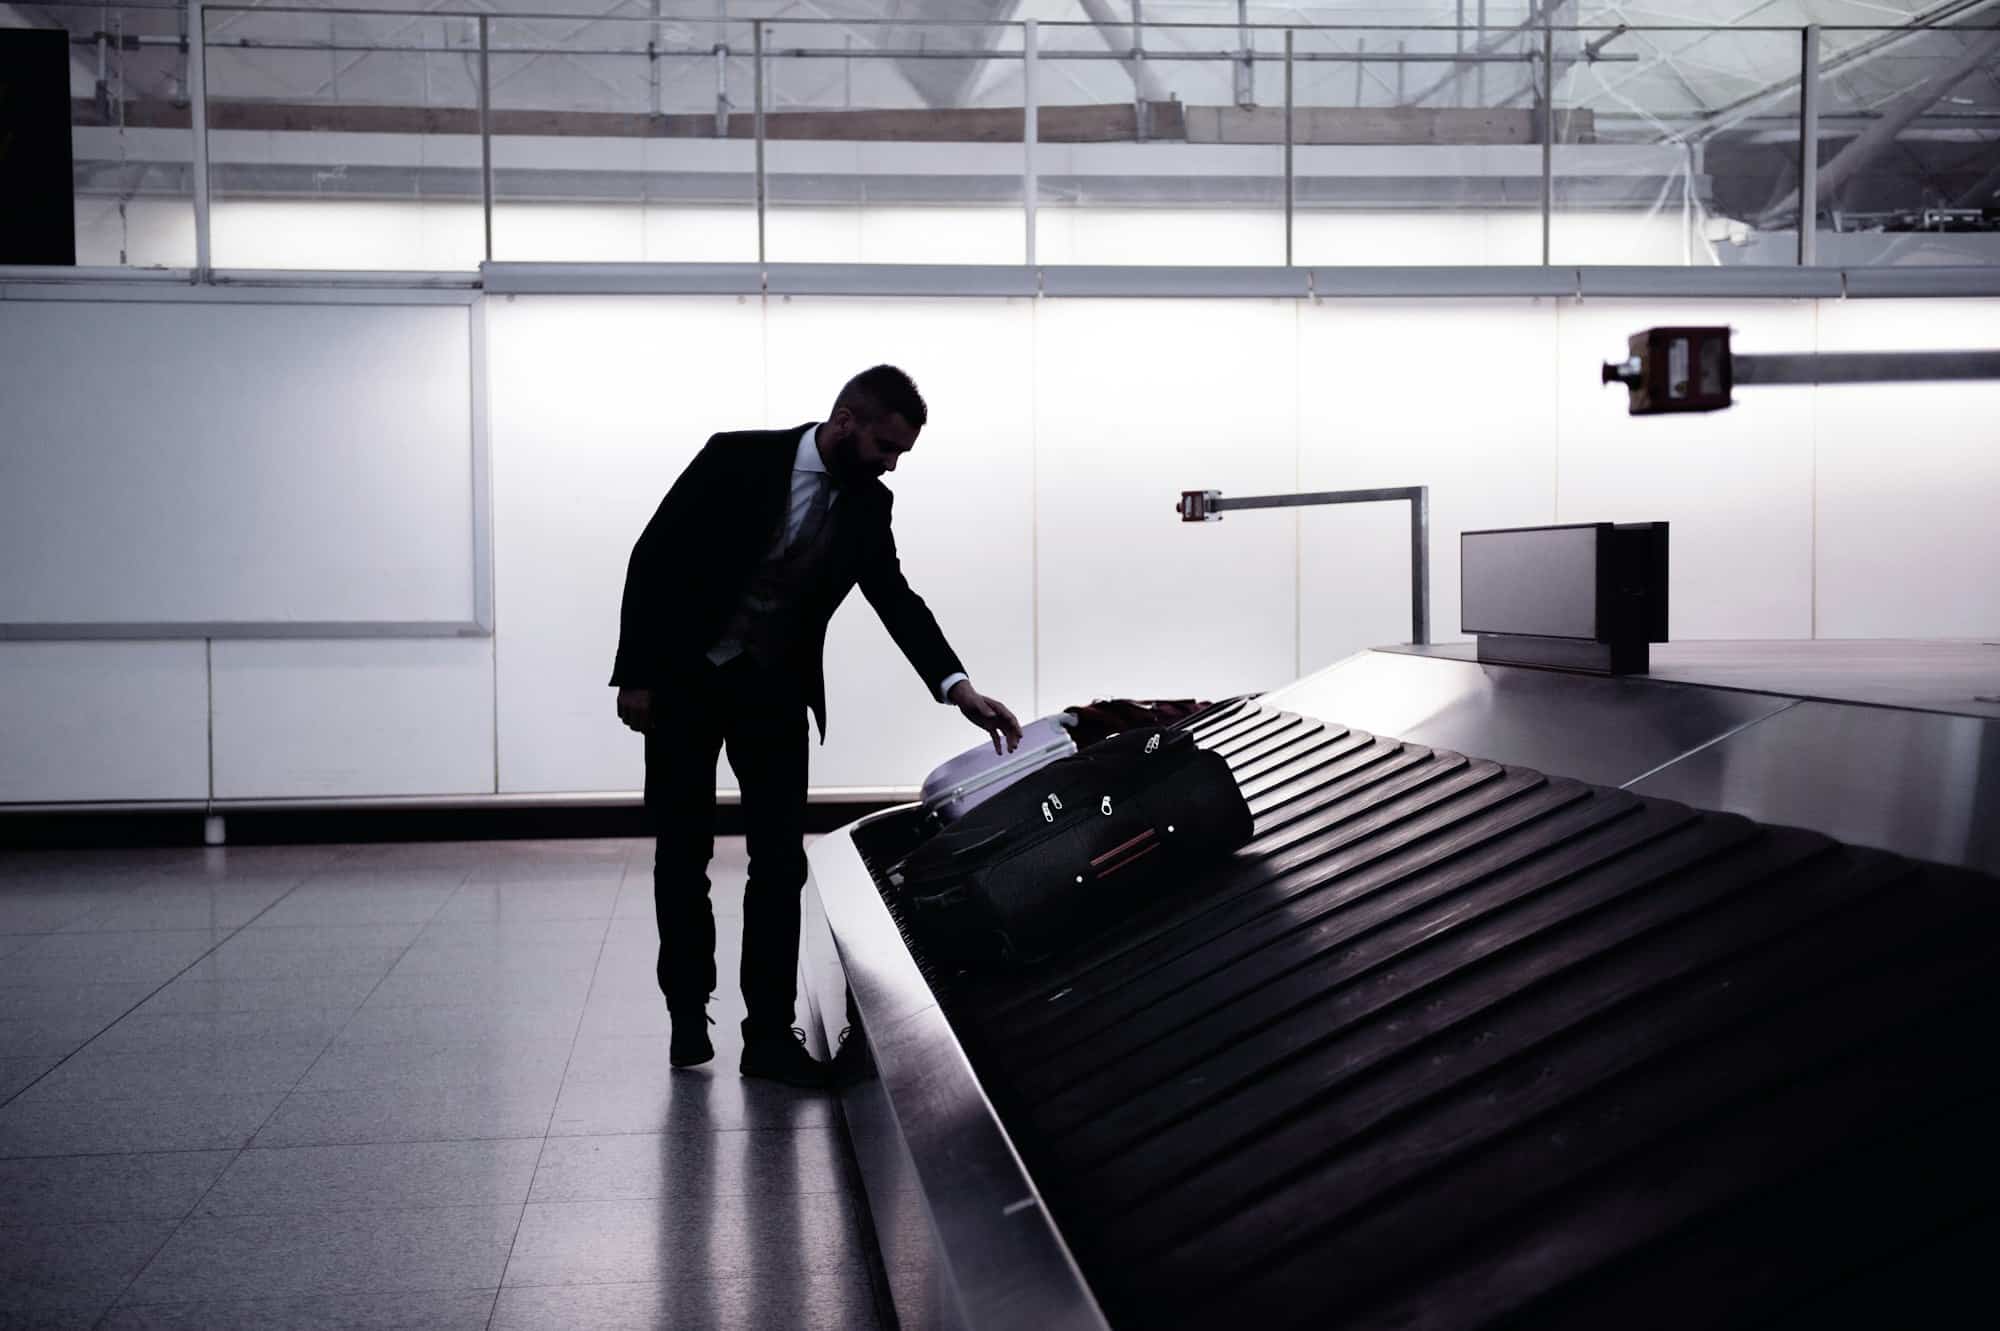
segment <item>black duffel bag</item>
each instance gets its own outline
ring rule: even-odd
[[[1190,731],[1155,727],[1122,733],[1041,769],[986,801],[889,868],[888,881],[928,953],[940,961],[968,966],[1031,963],[1077,942],[1244,844],[1252,836],[1252,817],[1226,760],[1197,746]]]

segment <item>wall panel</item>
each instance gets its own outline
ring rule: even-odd
[[[1104,696],[1222,696],[1274,687],[1294,672],[1296,547],[1290,520],[1181,524],[1174,511],[1181,489],[1208,487],[1245,495],[1291,489],[1297,477],[1296,307],[1283,301],[1046,301],[1037,309],[1036,412],[1039,645],[1039,712]]]
[[[1815,394],[1818,465],[1816,474],[1818,634],[1827,637],[2000,637],[2000,402],[2000,383],[1861,385],[1765,391]],[[2000,348],[2000,301],[1978,300],[1824,302],[1820,312],[1820,347],[1827,352]]]
[[[494,789],[493,642],[489,639],[426,639],[422,640],[220,641],[214,645],[214,725],[216,797],[221,798],[314,798],[491,793]]]
[[[200,800],[208,796],[207,683],[203,641],[163,642],[0,642],[0,803],[135,800]]]
[[[1432,637],[1439,642],[1459,637],[1458,534],[1463,530],[1552,522],[1557,425],[1552,378],[1557,322],[1553,301],[1498,302],[1327,302],[1301,308],[1299,394],[1301,429],[1299,489],[1307,491],[1413,485],[1430,486]],[[1368,646],[1410,639],[1407,505],[1300,509],[1302,589],[1302,672],[1309,672]],[[1243,514],[1245,521],[1270,520],[1266,515]]]
[[[459,304],[264,304],[23,299],[0,304],[0,400],[7,402],[0,491],[0,620],[21,623],[169,623],[231,621],[471,621],[474,617],[471,361],[468,310]]]
[[[609,679],[617,645],[620,601],[630,550],[667,490],[711,433],[766,426],[762,313],[758,301],[731,298],[519,297],[488,305],[494,488],[500,787],[505,792],[636,790],[643,784],[642,740],[617,721]]]

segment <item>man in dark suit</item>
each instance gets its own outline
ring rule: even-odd
[[[671,1063],[684,1068],[713,1058],[705,1006],[715,986],[715,931],[706,868],[712,855],[717,755],[724,745],[739,782],[750,859],[740,980],[747,1007],[741,1074],[808,1086],[825,1084],[828,1068],[808,1053],[794,1027],[807,776],[807,710],[826,728],[822,654],[828,620],[856,582],[927,688],[1011,750],[1021,731],[1009,709],[975,690],[931,613],[901,572],[891,528],[892,494],[879,479],[913,448],[928,412],[913,382],[893,366],[877,366],[846,383],[826,421],[786,430],[715,435],[676,481],[636,544],[628,566],[613,683],[620,720],[645,736],[646,804],[656,831],[655,904],[661,942],[657,973],[672,1019]]]

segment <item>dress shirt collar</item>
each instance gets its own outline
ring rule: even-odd
[[[817,432],[819,427],[815,424],[804,432],[795,456],[793,469],[826,474],[827,470],[817,445]]]

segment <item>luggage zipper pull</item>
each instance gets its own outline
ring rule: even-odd
[[[1160,746],[1161,740],[1161,735],[1156,731],[1146,744],[1144,752],[1150,754],[1156,752]]]
[[[1110,816],[1113,812],[1112,803],[1108,794],[1102,798],[1101,807],[1101,813],[1106,816]]]
[[[1054,817],[1048,802],[1044,801],[1040,807],[1046,823],[1053,823]]]

